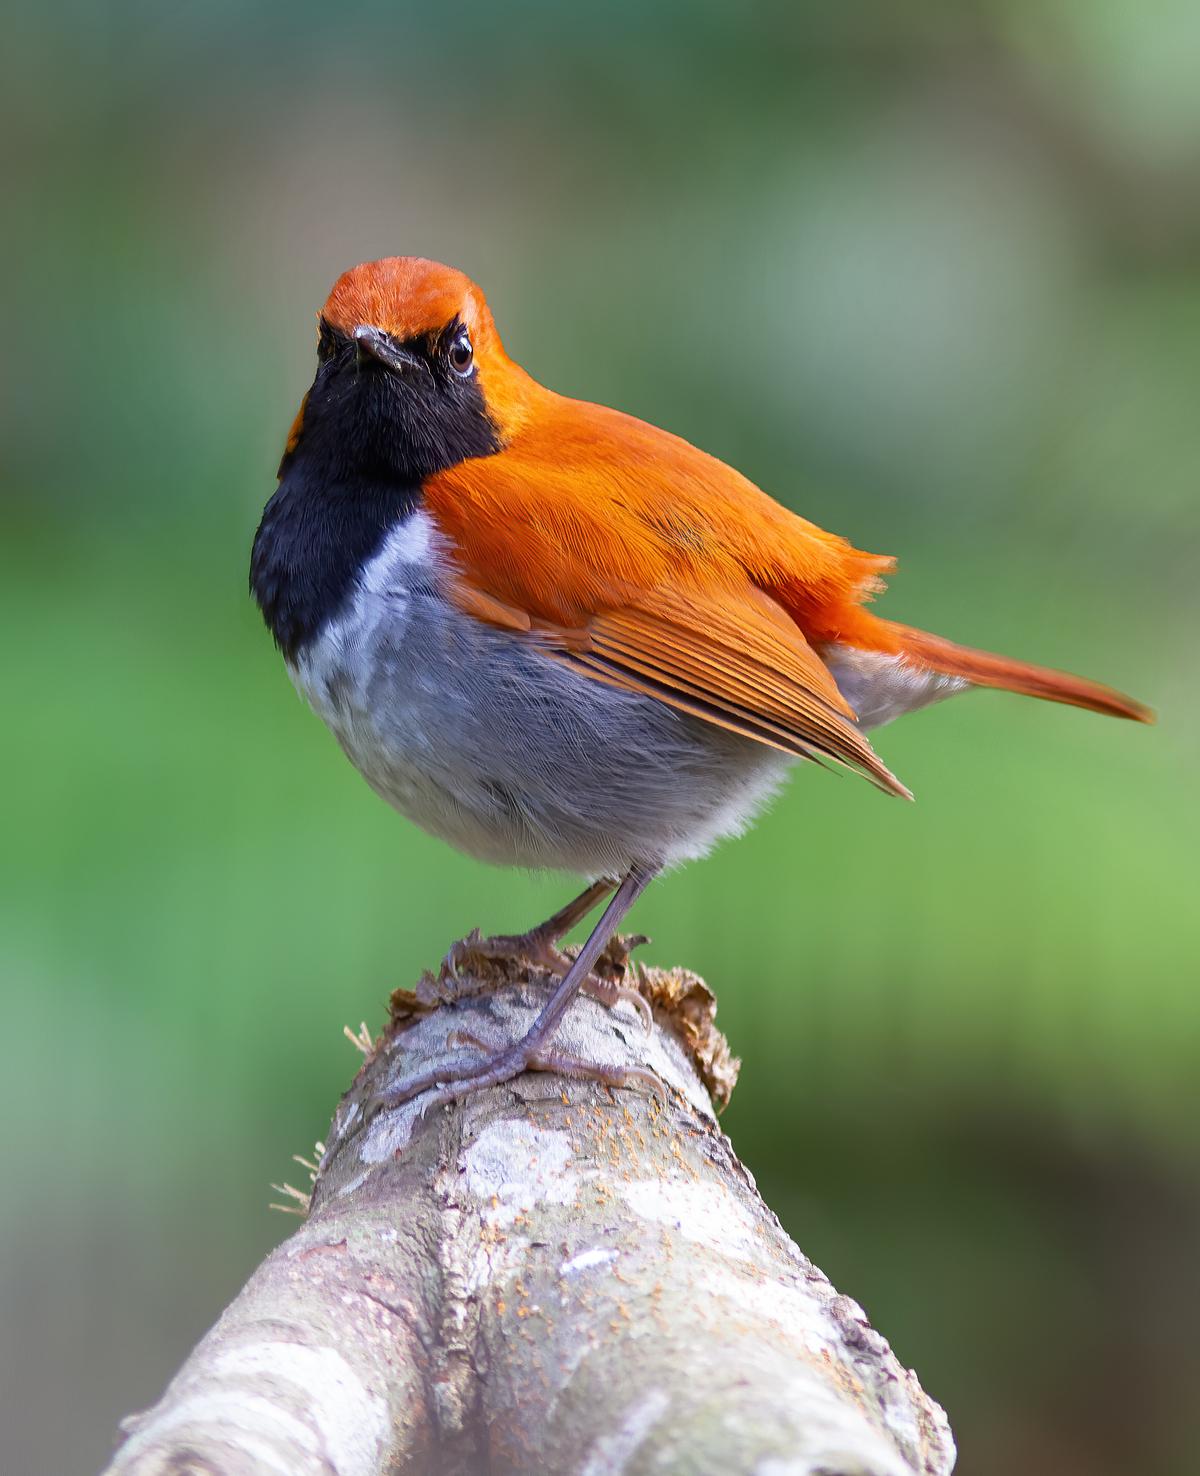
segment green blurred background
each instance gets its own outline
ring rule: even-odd
[[[868,1312],[950,1412],[968,1474],[1191,1476],[1200,1466],[1196,1250],[1200,1227],[1197,580],[1200,431],[1200,10],[1192,0],[995,0],[991,3],[527,4],[218,4],[61,4],[8,19],[0,104],[7,179],[0,617],[3,621],[2,1076],[6,1123],[0,1213],[0,1465],[13,1476],[63,1476],[102,1465],[121,1413],[146,1405],[263,1253],[293,1227],[266,1204],[317,1135],[357,1063],[341,1025],[382,1019],[384,1000],[470,927],[517,929],[566,899],[570,881],[487,870],[415,831],[375,799],[295,696],[245,591],[248,546],[292,415],[311,375],[315,311],[340,269],[382,253],[423,253],[458,264],[484,285],[513,356],[557,389],[618,405],[697,441],[815,520],[902,560],[884,611],[953,636],[1113,681],[1161,709],[1156,731],[987,693],[909,718],[877,742],[920,801],[907,807],[849,780],[804,771],[752,835],[655,887],[636,913],[653,961],[691,964],[719,990],[721,1020],[746,1066],[725,1126],[797,1241]]]

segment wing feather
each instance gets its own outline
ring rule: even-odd
[[[787,511],[728,467],[668,434],[615,412],[535,391],[536,409],[501,453],[468,461],[426,480],[423,494],[454,566],[451,594],[472,615],[542,645],[549,656],[596,680],[641,692],[724,729],[785,752],[848,766],[891,794],[909,793],[878,759],[815,647],[850,636],[866,596],[890,561],[866,554]]]
[[[858,771],[889,793],[908,796],[908,791],[882,763],[856,725],[829,672],[794,625],[782,631],[763,609],[764,597],[748,587],[744,599],[706,600],[690,592],[686,600],[676,599],[673,591],[658,592],[643,604],[598,614],[572,639],[563,640],[564,658],[578,669],[654,695],[669,704],[768,745],[804,757],[820,756]]]

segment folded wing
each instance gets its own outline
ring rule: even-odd
[[[827,669],[783,611],[759,591],[749,585],[735,597],[724,592],[719,598],[675,589],[649,592],[634,603],[596,614],[582,629],[571,631],[544,630],[538,633],[549,649],[575,669],[602,680],[655,697],[680,710],[765,745],[802,757],[829,760],[859,772],[888,793],[912,797],[872,750]]]
[[[588,677],[651,696],[700,719],[781,751],[849,767],[891,794],[909,793],[876,756],[815,647],[853,620],[876,572],[889,564],[790,514],[735,471],[667,433],[610,410],[551,397],[530,427],[500,454],[467,462],[428,481],[425,498],[456,565],[455,598],[474,615],[542,645],[548,654]]]

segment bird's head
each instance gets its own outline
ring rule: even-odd
[[[481,290],[461,272],[423,258],[393,257],[356,266],[338,278],[318,318],[317,373],[289,437],[283,467],[302,445],[336,469],[417,481],[470,458],[492,454],[502,448],[519,418],[529,380],[506,356]]]

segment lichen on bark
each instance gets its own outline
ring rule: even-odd
[[[840,1295],[785,1234],[717,1124],[712,1102],[727,1100],[738,1068],[714,1023],[715,1004],[704,982],[685,971],[636,970],[637,985],[655,1012],[649,1035],[635,1011],[579,999],[562,1024],[561,1048],[611,1067],[650,1069],[663,1083],[663,1096],[537,1073],[426,1113],[421,1100],[371,1114],[371,1105],[403,1076],[462,1055],[464,1037],[497,1046],[523,1032],[546,995],[548,980],[513,960],[489,961],[449,991],[431,978],[393,996],[391,1018],[334,1115],[305,1224],[264,1262],[151,1410],[130,1420],[111,1475],[374,1476],[378,1473],[689,1473],[755,1473],[759,1476],[944,1476],[955,1455],[946,1418],[850,1299]]]

